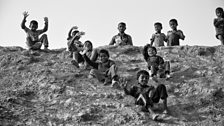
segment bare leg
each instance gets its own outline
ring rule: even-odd
[[[39,41],[44,44],[44,48],[47,49],[48,47],[48,43],[49,45],[48,40],[48,38],[46,34],[43,34],[40,39]]]
[[[221,45],[224,45],[224,35],[218,35],[218,39],[221,41]]]

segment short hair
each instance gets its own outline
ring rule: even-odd
[[[122,22],[121,22],[117,25],[122,25],[126,26],[126,23]]]
[[[158,22],[157,22],[155,23],[154,24],[155,27],[156,25],[162,27],[162,23]]]
[[[76,34],[80,32],[77,30],[75,30],[71,33],[76,35]]]
[[[109,52],[105,49],[101,49],[99,52],[99,54],[102,53],[106,54],[109,58]]]
[[[137,73],[137,81],[140,75],[145,75],[149,77],[149,73],[145,70],[139,70]]]
[[[168,22],[172,22],[176,24],[177,26],[178,24],[178,23],[176,19],[172,19]]]
[[[145,60],[147,60],[149,56],[148,53],[148,48],[152,48],[157,54],[157,49],[153,46],[150,45],[152,44],[148,44],[143,47],[143,52],[142,53]]]
[[[216,12],[223,12],[223,8],[219,7],[217,9],[216,7]]]
[[[30,24],[37,25],[38,27],[38,22],[36,20],[32,20],[31,22],[30,20]]]

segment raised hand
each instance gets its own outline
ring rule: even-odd
[[[78,27],[77,26],[73,26],[72,29],[78,29]]]
[[[29,15],[27,11],[25,11],[23,12],[24,18],[27,18]]]
[[[47,22],[48,22],[48,18],[46,17],[44,17],[44,21]]]
[[[85,32],[79,32],[74,36],[77,36],[82,37],[80,36],[85,35]]]

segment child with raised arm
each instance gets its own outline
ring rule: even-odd
[[[143,51],[143,56],[146,62],[147,62],[148,68],[151,72],[151,76],[150,74],[151,79],[155,79],[155,77],[159,76],[160,78],[164,78],[164,77],[168,79],[170,78],[170,65],[169,61],[164,62],[163,58],[157,55],[156,56],[157,52],[157,51],[155,47],[154,47],[149,44],[148,44],[144,46]]]
[[[39,30],[37,30],[38,28],[38,22],[36,20],[32,20],[30,23],[29,28],[27,28],[25,24],[26,20],[26,19],[29,15],[28,12],[24,11],[26,12],[23,13],[24,17],[21,24],[21,28],[27,33],[26,42],[27,45],[29,50],[40,50],[43,43],[44,45],[44,50],[48,51],[48,39],[46,34],[43,34],[45,32],[48,30],[48,18],[46,17],[44,17],[45,25],[43,29]],[[39,38],[39,37],[42,33],[43,35]]]
[[[126,28],[126,24],[124,22],[120,22],[118,25],[118,27],[119,33],[117,35],[113,36],[111,42],[108,44],[111,45],[123,46],[126,45],[133,45],[131,36],[125,33]]]
[[[160,22],[156,22],[154,25],[156,33],[153,34],[150,40],[151,41],[151,45],[155,46],[156,47],[164,46],[164,42],[168,41],[166,39],[166,35],[163,33],[161,33],[162,28],[162,24]]]
[[[179,40],[181,39],[184,40],[185,38],[185,37],[182,31],[181,30],[177,30],[178,23],[176,19],[171,19],[169,22],[169,24],[172,30],[168,31],[167,34],[167,46],[179,46],[180,44]]]
[[[168,96],[165,85],[164,84],[160,84],[156,87],[152,86],[153,85],[148,85],[149,77],[149,73],[145,70],[139,70],[141,71],[137,72],[137,76],[138,84],[133,86],[128,90],[127,88],[127,84],[126,82],[122,82],[122,84],[125,94],[133,96],[136,100],[135,102],[137,105],[141,105],[143,106],[143,110],[145,110],[145,109],[149,111],[151,116],[153,120],[157,120],[159,116],[159,114],[156,114],[153,110],[154,104],[159,102],[160,100],[160,98],[163,102],[163,112],[164,114],[168,114],[167,99]]]
[[[94,77],[98,79],[98,81],[103,82],[105,86],[106,85],[111,84],[112,88],[113,86],[114,85],[118,83],[118,81],[117,68],[115,62],[109,59],[109,52],[107,50],[103,49],[102,48],[99,52],[99,62],[94,62],[90,60],[86,54],[86,52],[85,50],[83,56],[85,60],[89,65],[93,67],[93,69],[91,69],[89,77]]]
[[[68,44],[68,49],[70,52],[70,57],[74,59],[71,61],[73,65],[74,65],[79,68],[79,63],[81,59],[79,59],[83,56],[80,56],[79,52],[83,51],[83,43],[80,41],[78,40],[82,37],[81,36],[85,34],[84,32],[80,32],[77,30],[78,28],[78,27],[76,26],[72,27],[69,31],[67,41],[68,39],[67,46]]]
[[[214,24],[216,32],[216,38],[220,40],[221,41],[221,45],[224,45],[224,13],[223,8],[219,7],[217,8],[216,9],[216,14],[217,18],[214,19]]]
[[[75,57],[73,61],[73,63],[74,65],[74,62],[79,64],[77,65],[78,69],[80,66],[83,66],[84,69],[89,69],[93,68],[89,65],[88,64],[84,59],[82,55],[83,55],[84,51],[85,52],[86,56],[92,61],[94,62],[96,61],[98,57],[98,53],[96,49],[93,48],[93,45],[91,41],[88,40],[84,42],[83,49],[82,49],[83,51],[79,52],[75,51],[77,52],[74,52],[74,57]]]

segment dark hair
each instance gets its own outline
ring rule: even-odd
[[[71,33],[76,35],[76,34],[80,32],[77,30],[75,30]]]
[[[68,40],[72,38],[72,35],[74,33],[75,36],[78,32],[79,34],[79,31],[77,30],[73,30],[75,31],[72,31],[72,33],[71,32],[67,39]]]
[[[221,12],[222,14],[223,19],[224,17],[224,12],[223,8],[219,7],[217,8],[216,9],[216,13]]]
[[[148,76],[149,78],[149,73],[145,70],[139,70],[137,73],[137,81],[139,77],[139,76],[143,74],[144,75]]]
[[[86,43],[89,43],[93,49],[93,45],[91,41],[87,40],[84,42],[84,46]]]
[[[162,23],[158,22],[154,23],[154,26],[156,26],[156,25],[161,27],[162,29]]]
[[[101,49],[99,52],[99,54],[102,53],[106,54],[109,58],[109,52],[105,49]]]
[[[121,22],[117,25],[122,25],[126,26],[126,23],[122,22]]]
[[[172,19],[168,22],[172,22],[176,24],[177,26],[178,24],[178,23],[176,19]]]
[[[37,25],[38,27],[38,22],[36,20],[32,20],[31,22],[30,20],[30,25],[33,24],[33,25]]]
[[[152,44],[148,44],[143,47],[143,52],[142,53],[145,60],[147,61],[148,57],[149,57],[148,52],[148,48],[152,48],[157,54],[157,49],[154,47],[150,45]]]
[[[219,7],[217,9],[216,7],[216,12],[223,12],[223,8]]]

